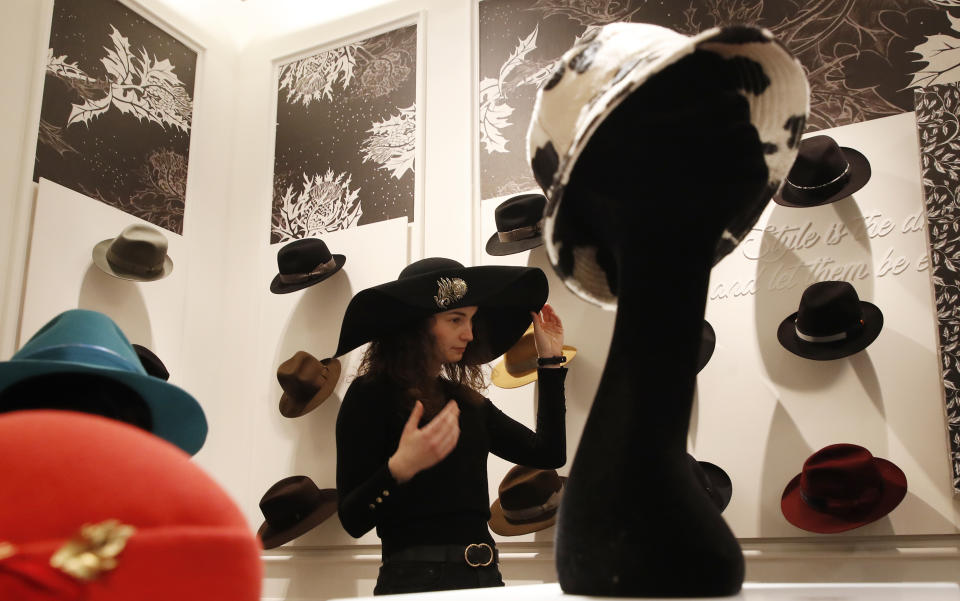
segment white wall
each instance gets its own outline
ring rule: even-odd
[[[357,12],[329,21],[314,1],[143,0],[156,20],[166,23],[200,48],[183,248],[189,259],[182,329],[185,342],[172,379],[200,398],[212,427],[207,443],[196,459],[234,496],[256,529],[260,519],[256,505],[267,481],[283,478],[307,449],[288,443],[315,428],[330,427],[332,411],[295,424],[269,424],[263,408],[276,406],[275,389],[267,385],[279,360],[283,341],[269,335],[280,323],[284,328],[310,311],[306,304],[334,292],[328,287],[285,305],[269,295],[263,279],[274,251],[268,244],[276,92],[272,69],[277,60],[359,36],[403,19],[416,18],[421,28],[422,105],[424,153],[416,168],[423,209],[420,223],[426,236],[411,228],[403,257],[448,256],[466,263],[490,262],[482,252],[494,203],[475,210],[474,100],[476,75],[473,59],[476,0],[370,0]],[[0,356],[8,357],[15,348],[34,194],[31,178],[43,60],[52,0],[7,0],[0,38],[0,74],[9,85],[0,116],[0,192],[11,201],[0,202],[0,300]],[[876,531],[870,537],[813,538],[796,531],[749,528],[759,496],[749,510],[730,510],[742,526],[750,578],[762,580],[955,580],[960,563],[956,533],[956,502],[940,492],[933,507],[946,520],[937,529]],[[305,538],[306,544],[266,553],[265,599],[321,599],[371,593],[377,565],[375,540],[349,541],[332,521]],[[606,354],[613,316],[581,303],[558,284],[539,250],[504,260],[544,267],[552,283],[551,302],[559,307],[568,326],[568,340],[581,350],[568,376],[568,438],[571,458]],[[553,580],[552,531],[502,542],[505,578],[514,583]],[[512,392],[490,389],[499,405],[519,419],[532,423],[532,386]],[[364,284],[364,264],[377,258],[358,249],[349,253],[344,293]],[[703,416],[693,443],[706,453],[712,448],[711,429]],[[276,457],[261,448],[270,436],[292,436],[277,446],[291,447]],[[493,458],[489,467],[492,494],[509,465]],[[917,465],[935,481],[942,465]],[[739,482],[748,482],[752,473],[735,474],[735,500]],[[278,463],[275,477],[270,474],[265,456]],[[701,394],[701,410],[706,416],[705,395]]]

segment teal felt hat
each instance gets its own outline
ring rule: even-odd
[[[129,387],[142,398],[151,413],[153,433],[191,454],[195,454],[204,444],[208,429],[204,413],[198,402],[187,392],[156,377],[148,375],[132,346],[122,331],[108,316],[95,311],[75,309],[66,311],[55,317],[34,334],[26,344],[7,361],[0,362],[0,391],[26,379],[47,374],[76,373],[97,375],[109,378]]]

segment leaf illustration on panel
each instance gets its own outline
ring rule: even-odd
[[[536,43],[539,28],[538,24],[527,37],[520,40],[517,46],[500,68],[498,78],[484,78],[480,83],[479,89],[480,101],[480,136],[485,149],[489,153],[498,152],[505,153],[510,152],[506,147],[508,141],[501,130],[511,125],[509,118],[515,109],[509,103],[511,93],[522,85],[532,85],[539,86],[551,73],[553,61],[534,62],[526,60],[526,55],[537,48]]]
[[[346,173],[335,175],[331,168],[323,176],[315,173],[312,177],[304,172],[300,190],[295,192],[294,184],[289,184],[282,193],[279,213],[273,216],[272,232],[282,242],[350,228],[362,214],[359,196],[360,187],[355,190],[350,189],[352,176]]]
[[[410,27],[398,32],[393,32],[365,40],[357,51],[358,77],[360,84],[354,91],[355,95],[377,98],[387,95],[399,89],[414,72],[416,57],[416,27]]]
[[[371,135],[362,141],[363,162],[371,161],[378,164],[381,169],[389,170],[392,176],[399,180],[408,171],[413,172],[414,167],[416,135],[415,104],[409,107],[399,109],[399,114],[393,115],[382,122],[374,122],[368,131]]]
[[[627,21],[635,13],[642,10],[643,6],[631,10],[630,3],[619,0],[536,0],[528,10],[540,10],[543,14],[543,19],[555,15],[562,15],[583,25],[606,24],[618,21]]]
[[[915,47],[914,52],[922,57],[920,61],[926,63],[926,67],[913,74],[913,78],[907,87],[927,86],[956,81],[960,76],[960,38],[943,34],[937,34],[926,38],[924,42]],[[947,13],[953,31],[960,31],[960,20]]]
[[[361,43],[352,43],[319,53],[303,59],[282,65],[279,71],[279,90],[287,90],[286,101],[292,103],[300,102],[307,107],[312,101],[332,100],[334,85],[339,82],[343,90],[347,89],[353,77],[357,61],[356,55]]]
[[[138,56],[133,53],[127,38],[111,25],[112,48],[104,47],[107,53],[101,60],[108,76],[103,80],[98,80],[87,75],[73,63],[68,63],[65,56],[54,57],[52,48],[48,53],[47,72],[67,82],[70,87],[77,91],[83,100],[81,104],[73,104],[66,125],[82,123],[89,126],[91,120],[113,107],[140,120],[178,128],[185,132],[189,131],[192,112],[192,101],[183,84],[174,72],[174,67],[167,59],[159,60],[149,55],[145,48],[141,48]]]

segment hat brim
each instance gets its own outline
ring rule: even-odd
[[[140,274],[132,273],[120,270],[111,265],[107,258],[107,251],[115,239],[114,237],[100,242],[95,245],[92,251],[92,259],[95,265],[101,270],[111,276],[126,280],[146,282],[159,280],[169,275],[173,269],[173,262],[169,255],[165,255],[162,270],[156,274],[148,276]]]
[[[310,277],[301,282],[291,283],[282,283],[280,273],[275,275],[270,285],[270,291],[275,294],[285,294],[301,290],[319,283],[331,277],[342,269],[346,259],[345,255],[337,254],[331,254],[335,264],[335,268],[330,272]]]
[[[710,483],[712,490],[717,493],[716,497],[712,497],[715,501],[719,500],[718,510],[721,512],[727,507],[732,497],[732,482],[728,474],[721,468],[712,463],[704,461],[697,461]]]
[[[883,482],[883,489],[877,502],[857,514],[839,516],[815,510],[802,499],[800,487],[801,474],[797,474],[786,486],[781,499],[781,510],[784,516],[791,524],[808,531],[820,533],[836,533],[854,529],[880,519],[894,509],[906,495],[907,483],[905,475],[899,467],[885,459],[874,457],[873,460]]]
[[[711,324],[704,319],[701,343],[698,356],[697,370],[698,374],[708,363],[715,349],[716,339],[716,334]]]
[[[299,402],[285,392],[283,393],[279,402],[279,411],[284,417],[291,418],[300,417],[312,411],[318,407],[331,395],[339,380],[341,373],[341,365],[340,361],[336,359],[332,359],[327,364],[328,369],[326,382],[309,401],[305,403]]]
[[[537,380],[538,374],[537,369],[529,370],[517,373],[510,373],[506,368],[505,361],[502,357],[493,368],[491,372],[491,380],[493,384],[501,388],[510,389],[520,387],[528,384]],[[564,345],[562,351],[563,356],[566,357],[566,361],[560,365],[565,365],[570,363],[577,353],[577,349],[575,347]]]
[[[841,189],[830,195],[826,196],[817,195],[812,191],[799,190],[786,181],[780,190],[774,197],[774,201],[781,206],[796,208],[806,208],[828,204],[847,198],[864,187],[871,177],[871,170],[870,163],[864,155],[855,149],[846,147],[838,147],[845,157],[849,165],[850,175],[846,183]]]
[[[504,256],[518,253],[538,247],[543,244],[542,236],[538,234],[533,237],[515,241],[505,242],[500,241],[498,234],[493,234],[486,243],[485,248],[487,254],[494,256]]]
[[[878,337],[883,325],[883,315],[878,307],[866,301],[860,301],[864,324],[858,335],[834,342],[820,343],[807,342],[801,339],[796,335],[795,324],[798,312],[795,312],[782,321],[777,330],[777,337],[781,345],[789,351],[801,357],[814,360],[834,360],[852,355],[866,348]]]
[[[337,495],[335,489],[321,489],[320,492],[324,499],[312,512],[292,526],[285,529],[273,529],[265,520],[260,526],[257,533],[260,539],[264,549],[271,549],[282,545],[304,534],[325,521],[337,512]]]
[[[71,373],[94,374],[115,380],[134,390],[148,406],[152,421],[152,433],[194,456],[203,446],[208,432],[208,425],[202,408],[195,398],[181,388],[155,377],[128,371],[60,361],[18,359],[0,363],[0,391],[15,383],[32,377],[58,373]]]
[[[495,533],[502,536],[516,536],[544,530],[554,525],[556,521],[558,508],[547,513],[544,517],[535,520],[519,522],[510,521],[505,516],[498,497],[491,506],[490,510],[491,516],[488,522],[490,529]],[[567,478],[560,475],[561,487],[565,487]]]
[[[338,357],[376,338],[443,311],[465,306],[476,306],[480,309],[474,319],[474,328],[482,346],[475,350],[475,364],[489,363],[507,351],[523,334],[531,323],[531,312],[539,311],[547,300],[548,284],[545,274],[538,268],[498,266],[477,266],[440,270],[393,281],[360,291],[351,299],[344,316],[337,350],[334,356]],[[462,278],[469,284],[465,296],[445,309],[439,308],[433,299],[439,278]],[[469,344],[478,344],[477,339]]]

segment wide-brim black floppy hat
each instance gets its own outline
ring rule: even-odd
[[[781,206],[797,208],[804,208],[825,205],[848,197],[863,188],[871,177],[871,167],[867,158],[860,152],[853,148],[838,146],[830,137],[820,135],[801,141],[797,160],[779,192],[774,197],[774,201]],[[804,151],[812,144],[819,146],[828,146],[827,152],[833,155],[833,159],[846,163],[845,169],[840,169],[844,165],[838,165],[840,174],[813,185],[805,186],[793,181],[798,170],[803,169],[807,162],[822,160],[817,156],[807,156]]]
[[[339,357],[368,342],[438,313],[459,307],[478,306],[478,311],[473,320],[474,330],[473,351],[470,355],[472,363],[481,364],[490,362],[506,352],[523,334],[531,322],[530,312],[539,311],[547,300],[548,284],[545,274],[538,267],[484,266],[466,267],[454,260],[436,257],[419,260],[405,267],[396,280],[360,291],[351,300],[346,310],[341,329],[338,347],[334,356]]]

